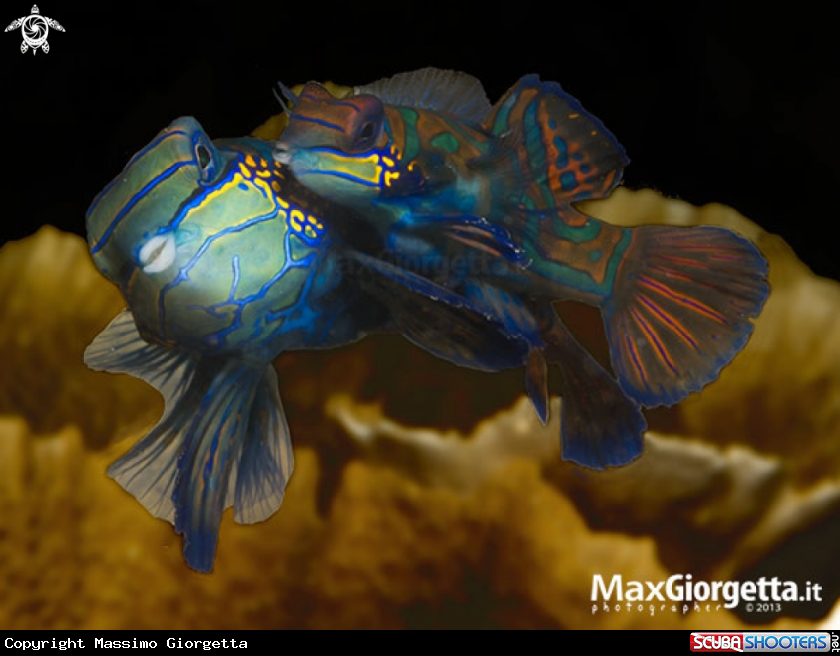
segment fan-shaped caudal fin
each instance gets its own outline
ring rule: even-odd
[[[671,405],[717,378],[720,371],[744,346],[753,330],[752,320],[760,313],[769,291],[767,262],[750,241],[725,228],[709,226],[678,228],[659,226],[643,226],[632,230],[632,237],[618,269],[612,294],[602,307],[614,370],[623,390],[645,406]]]

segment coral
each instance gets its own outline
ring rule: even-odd
[[[224,517],[214,573],[198,575],[183,564],[180,539],[168,523],[155,519],[105,474],[107,465],[152,426],[163,406],[154,390],[129,377],[90,372],[82,365],[82,349],[122,307],[118,292],[95,272],[82,239],[49,228],[0,250],[0,519],[0,625],[9,628],[312,628],[367,627],[664,628],[815,627],[839,595],[840,582],[832,557],[840,542],[840,484],[837,480],[840,388],[840,286],[812,275],[782,241],[722,205],[696,208],[649,191],[619,191],[587,210],[612,222],[713,223],[727,225],[754,239],[770,260],[773,291],[748,346],[711,386],[672,409],[651,411],[644,456],[629,466],[599,474],[559,461],[559,401],[554,399],[550,424],[543,428],[522,396],[521,372],[487,374],[461,369],[434,359],[397,337],[371,338],[350,347],[322,352],[285,354],[276,363],[295,443],[297,466],[281,510],[267,522],[243,527]],[[781,613],[737,614],[725,609],[605,609],[590,601],[593,574],[622,574],[625,580],[663,581],[675,572],[692,574],[696,580],[756,579],[761,575],[822,583],[825,602],[786,603]],[[563,310],[596,353],[603,354],[595,317],[587,308]]]

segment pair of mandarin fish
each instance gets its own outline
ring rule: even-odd
[[[543,423],[548,413],[547,366],[556,366],[562,398],[561,425],[562,457],[593,469],[624,465],[641,455],[646,424],[640,406],[670,405],[710,383],[747,342],[769,291],[766,260],[748,240],[723,227],[615,227],[579,212],[575,202],[606,197],[619,182],[628,159],[613,135],[557,84],[526,75],[491,106],[478,80],[464,73],[425,68],[356,88],[341,99],[309,82],[298,96],[281,86],[291,104],[288,125],[276,143],[250,138],[211,140],[194,118],[178,118],[131,159],[123,171],[95,198],[87,213],[88,242],[95,265],[120,289],[128,307],[87,348],[84,361],[93,369],[129,373],[156,387],[166,400],[160,423],[109,468],[109,474],[156,516],[170,521],[184,538],[183,554],[190,568],[211,571],[222,513],[232,505],[237,523],[263,521],[279,508],[293,465],[293,454],[272,360],[284,350],[337,347],[376,333],[399,333],[434,355],[459,365],[492,372],[523,366],[527,393]],[[614,377],[580,346],[556,314],[553,301],[579,300],[599,307],[605,324]]]

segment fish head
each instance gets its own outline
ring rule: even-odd
[[[319,220],[294,209],[282,199],[282,178],[267,143],[253,138],[212,141],[195,119],[185,116],[174,121],[131,159],[122,172],[95,198],[87,213],[87,238],[94,263],[105,276],[119,286],[141,334],[149,341],[209,350],[242,349],[246,333],[262,332],[269,306],[275,312],[294,302],[312,271],[307,257],[319,247],[324,227]]]
[[[385,194],[398,175],[398,163],[387,127],[388,122],[386,109],[381,100],[375,96],[366,94],[337,98],[320,84],[307,83],[298,97],[287,126],[276,143],[274,156],[277,161],[289,167],[300,182],[325,198],[351,206],[359,206]]]
[[[108,184],[92,202],[86,214],[86,226],[88,243],[93,260],[101,272],[113,282],[119,284],[136,270],[149,275],[176,270],[179,259],[185,259],[190,243],[199,237],[194,231],[181,231],[184,215],[189,212],[188,201],[204,186],[213,182],[222,167],[222,157],[198,122],[194,118],[184,117],[174,121],[133,157],[118,176]]]

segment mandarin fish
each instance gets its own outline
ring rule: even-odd
[[[337,99],[318,83],[306,83],[299,96],[286,92],[293,104],[288,124],[275,146],[275,158],[289,167],[300,182],[319,194],[365,215],[391,251],[407,262],[450,247],[452,242],[495,255],[503,265],[482,270],[473,277],[515,295],[515,300],[576,300],[599,307],[605,325],[613,371],[622,390],[636,402],[649,407],[672,404],[712,382],[746,343],[768,294],[767,262],[750,241],[725,228],[708,226],[681,228],[660,226],[618,227],[583,214],[573,206],[577,201],[606,197],[619,182],[628,160],[616,138],[559,85],[527,74],[491,106],[479,81],[464,73],[424,68],[355,88],[350,95]]]
[[[436,356],[461,366],[490,371],[522,366],[539,373],[538,359],[549,358],[566,336],[550,314],[531,313],[525,308],[504,322],[488,309],[496,291],[476,289],[471,299],[374,256],[383,248],[366,224],[302,187],[272,159],[270,143],[250,138],[211,141],[194,118],[177,119],[131,159],[124,169],[93,201],[87,213],[88,244],[95,264],[120,290],[128,307],[86,348],[85,361],[91,369],[132,374],[154,386],[165,399],[165,412],[157,425],[109,468],[108,473],[155,516],[170,521],[184,538],[183,553],[188,566],[200,571],[212,570],[222,513],[232,505],[237,523],[259,522],[277,511],[293,466],[293,452],[272,361],[281,351],[334,347],[352,342],[372,333],[397,332]],[[587,353],[579,352],[569,378],[593,365]],[[545,398],[544,381],[528,374],[535,397]],[[583,453],[599,448],[598,441],[585,441]],[[625,402],[618,391],[613,395],[617,406]],[[616,424],[628,421],[618,409]]]

